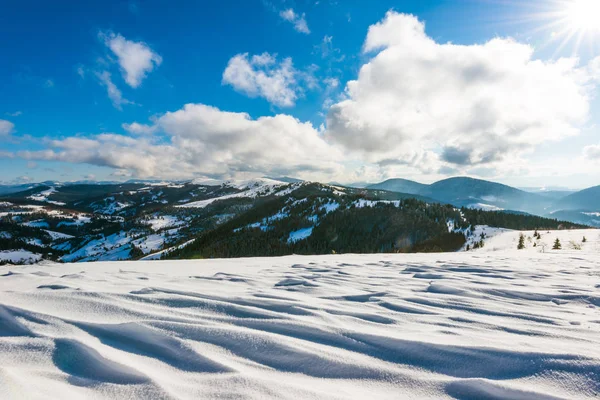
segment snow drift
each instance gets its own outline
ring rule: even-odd
[[[569,251],[550,253],[506,251],[441,254],[316,256],[230,260],[127,262],[61,265],[1,266],[0,274],[0,398],[161,398],[388,399],[538,399],[597,398],[600,394],[600,257],[595,253]]]

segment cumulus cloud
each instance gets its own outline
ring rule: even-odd
[[[262,97],[273,104],[282,107],[290,107],[294,105],[301,93],[298,78],[302,76],[294,67],[291,58],[286,58],[279,62],[275,56],[267,53],[250,57],[248,53],[236,55],[230,59],[222,77],[223,84],[230,85],[236,90],[252,97]]]
[[[279,14],[281,18],[293,24],[295,30],[301,33],[310,34],[310,29],[309,29],[305,18],[305,14],[299,14],[295,12],[292,8],[290,8],[280,12]]]
[[[5,120],[1,120],[0,118],[0,137],[6,137],[10,135],[14,130],[14,125],[12,122]]]
[[[107,93],[113,104],[113,106],[119,110],[122,110],[122,105],[127,104],[132,104],[134,103],[124,98],[120,90],[113,82],[111,78],[111,74],[107,71],[100,72],[96,72],[96,76],[101,84],[106,87]]]
[[[166,156],[168,155],[166,146],[155,145],[146,140],[136,140],[127,136],[112,134],[101,134],[89,138],[77,137],[71,137],[59,140],[50,140],[47,144],[47,149],[38,151],[22,151],[17,154],[26,160],[42,160],[59,161],[75,163],[84,163],[101,166],[108,166],[119,169],[129,169],[137,171],[143,176],[153,176],[162,153]]]
[[[146,43],[128,40],[121,35],[110,32],[111,33],[101,33],[101,37],[104,41],[106,45],[117,57],[124,78],[127,84],[133,88],[137,88],[146,77],[148,73],[152,71],[162,63],[162,57],[151,49]]]
[[[166,113],[156,119],[153,127],[161,132],[160,137],[139,136],[135,137],[113,134],[104,134],[87,137],[71,137],[60,140],[50,140],[45,150],[33,152],[20,152],[18,156],[31,160],[54,160],[113,167],[121,171],[132,171],[136,176],[175,178],[203,175],[212,176],[232,176],[245,173],[266,174],[335,173],[339,167],[337,163],[342,157],[324,141],[317,130],[308,122],[304,123],[286,114],[252,119],[248,114],[222,111],[216,108],[200,104],[188,104],[178,111]]]
[[[29,160],[55,160],[113,167],[117,176],[180,178],[196,176],[234,177],[246,174],[263,175],[296,175],[306,179],[365,180],[376,181],[379,177],[434,178],[462,173],[484,175],[503,173],[522,174],[526,166],[521,155],[541,143],[576,135],[588,119],[592,93],[600,81],[600,57],[583,66],[576,59],[534,60],[532,47],[510,39],[496,38],[481,44],[463,45],[437,42],[426,34],[425,25],[413,16],[389,12],[381,22],[370,27],[363,49],[369,60],[362,66],[356,79],[344,85],[332,76],[317,82],[314,68],[302,71],[295,68],[291,59],[265,53],[259,55],[239,54],[231,58],[223,74],[223,83],[251,97],[261,97],[280,107],[290,107],[309,90],[321,85],[327,110],[326,123],[318,129],[289,115],[280,114],[268,117],[252,118],[246,113],[227,112],[204,104],[188,104],[179,110],[153,117],[150,123],[134,122],[121,125],[127,134],[106,134],[47,141],[45,150],[17,154]],[[113,83],[109,71],[96,74],[116,107],[129,103]],[[600,145],[587,146],[581,160],[600,160]]]
[[[149,125],[137,123],[138,122],[134,122],[129,124],[127,123],[122,124],[122,128],[126,131],[132,134],[137,135],[150,135],[156,132],[157,126],[153,125]]]
[[[496,38],[482,44],[470,45],[457,45],[450,43],[438,43],[425,33],[425,25],[414,16],[389,12],[382,21],[370,27],[362,50],[373,57],[361,68],[357,79],[347,83],[344,100],[330,107],[327,117],[327,138],[347,150],[363,155],[367,160],[377,163],[397,159],[413,164],[423,162],[423,157],[415,156],[424,150],[431,167],[484,165],[501,161],[511,153],[520,152],[548,140],[558,140],[577,133],[587,119],[593,78],[586,67],[579,67],[577,59],[562,59],[555,61],[534,60],[532,47],[510,39]]]

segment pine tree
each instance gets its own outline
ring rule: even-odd
[[[585,243],[587,242],[587,239],[584,235],[582,242]]]
[[[553,246],[553,250],[560,250],[562,247],[559,239],[557,237],[556,239]]]
[[[519,237],[519,240],[517,249],[520,250],[524,249],[525,247],[525,236],[521,233]]]

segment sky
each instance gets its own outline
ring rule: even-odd
[[[469,176],[524,187],[553,186],[583,188],[600,184],[600,7],[596,0],[376,0],[332,0],[76,1],[8,0],[0,4],[0,182],[8,184],[44,181],[217,178],[222,179],[286,176],[325,182],[376,182],[391,178],[411,179],[426,183],[453,176]]]

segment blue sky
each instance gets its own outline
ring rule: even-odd
[[[595,98],[600,80],[600,32],[569,11],[573,0],[535,0],[524,6],[518,2],[485,0],[421,1],[300,1],[253,0],[243,1],[67,1],[22,1],[5,3],[0,18],[0,79],[0,180],[6,183],[47,180],[121,180],[135,178],[243,177],[286,174],[325,181],[376,181],[397,176],[427,182],[453,175],[468,175],[523,186],[591,186],[600,183],[599,105]]]

